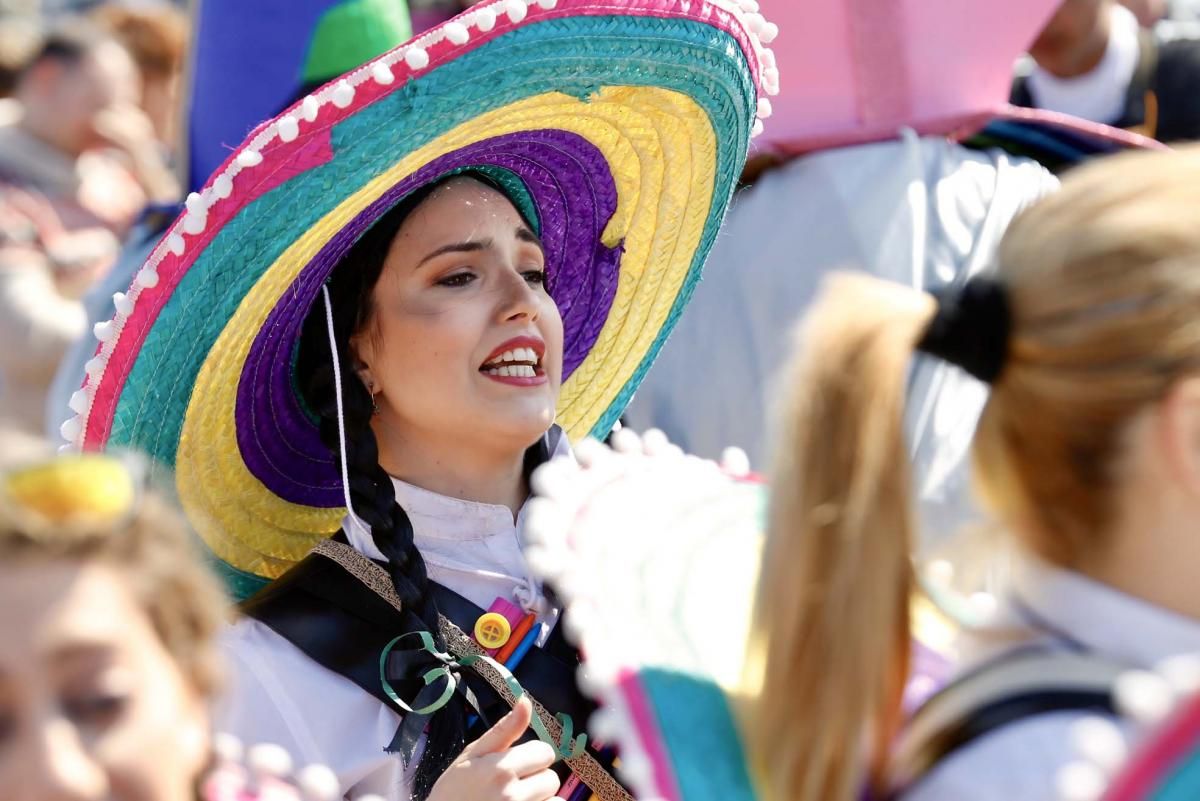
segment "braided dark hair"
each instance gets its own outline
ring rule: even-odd
[[[389,575],[404,609],[406,629],[431,632],[439,650],[447,650],[439,629],[439,611],[430,591],[426,565],[414,542],[414,531],[408,515],[397,502],[391,478],[379,463],[377,441],[370,424],[374,409],[373,398],[357,374],[349,340],[369,323],[372,307],[372,291],[380,278],[389,248],[406,218],[448,178],[413,192],[374,223],[342,259],[327,282],[332,310],[334,334],[340,364],[349,490],[355,513],[370,527],[374,544],[386,558]],[[320,438],[335,456],[339,455],[338,414],[332,361],[324,303],[318,296],[304,323],[298,347],[296,374],[303,398],[319,419]],[[448,706],[432,716],[426,733],[427,744],[414,776],[415,797],[426,798],[433,784],[465,746],[467,707],[456,694]],[[527,473],[550,456],[544,437],[526,453],[525,466]],[[496,189],[494,182],[482,174],[464,174]]]

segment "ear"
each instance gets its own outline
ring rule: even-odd
[[[372,337],[362,332],[351,337],[348,348],[349,354],[353,362],[353,369],[370,393],[374,395],[378,388],[378,384],[370,366],[375,363],[375,350]]]
[[[1159,413],[1158,440],[1163,452],[1168,473],[1180,489],[1193,496],[1200,497],[1200,377],[1190,377],[1177,382],[1170,390],[1161,404]]]

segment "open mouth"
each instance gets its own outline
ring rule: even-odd
[[[484,374],[499,378],[536,378],[545,374],[542,365],[544,346],[540,341],[524,337],[521,341],[510,341],[500,346],[479,369]]]

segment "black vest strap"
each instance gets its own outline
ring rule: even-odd
[[[337,562],[314,551],[242,605],[243,613],[266,624],[320,665],[347,678],[401,716],[405,712],[385,693],[380,675],[379,658],[386,645],[396,636],[418,630],[419,620],[403,612],[364,581]],[[566,642],[559,624],[543,647],[531,648],[513,673],[522,686],[549,710],[570,716],[579,732],[584,727],[597,706],[579,691],[576,675],[579,664],[579,653]],[[477,698],[483,716],[473,724],[468,737],[476,737],[510,708],[491,685],[468,669],[460,675]],[[440,614],[468,633],[484,610],[441,584],[430,584]],[[611,757],[603,757],[589,747],[589,753],[611,773]]]

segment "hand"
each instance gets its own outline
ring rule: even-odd
[[[121,105],[106,108],[97,112],[93,120],[93,127],[96,133],[103,141],[134,158],[141,157],[145,151],[159,148],[152,122],[141,108],[131,105]]]
[[[556,760],[554,749],[542,741],[533,741],[513,746],[530,724],[533,707],[527,697],[522,697],[510,712],[477,740],[469,744],[434,785],[429,801],[545,801],[554,797],[560,785],[558,777],[550,768]]]

